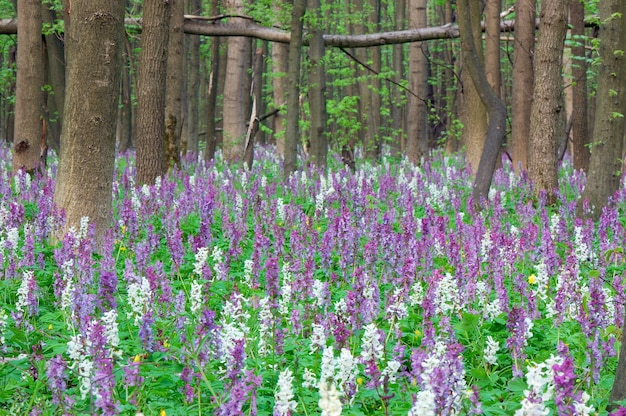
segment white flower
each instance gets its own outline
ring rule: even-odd
[[[128,285],[128,302],[132,310],[126,314],[128,318],[134,316],[135,325],[137,325],[149,306],[152,295],[148,280],[143,276],[140,284],[132,283]]]
[[[293,400],[294,394],[292,385],[293,381],[293,376],[290,369],[286,369],[280,372],[277,385],[277,390],[275,393],[274,415],[285,416],[289,415],[291,411],[295,411],[297,406],[297,402]]]
[[[446,273],[444,277],[439,282],[435,291],[435,304],[437,313],[446,314],[450,312],[458,312],[462,307],[462,303],[456,279],[450,273]]]
[[[333,383],[329,386],[325,381],[321,381],[319,385],[319,390],[320,398],[318,404],[322,411],[320,416],[337,416],[341,415],[342,409],[342,405],[340,399],[340,394],[337,390],[335,384]]]
[[[291,315],[289,307],[290,305],[292,294],[292,275],[289,269],[289,263],[285,262],[282,268],[282,272],[283,276],[281,288],[281,296],[278,302],[278,312],[284,316],[289,316]]]
[[[589,394],[586,392],[582,392],[581,402],[575,401],[574,406],[576,415],[585,416],[591,415],[596,409],[592,406],[588,406],[587,403],[590,398]]]
[[[435,396],[433,392],[429,390],[424,390],[417,393],[415,401],[412,407],[408,413],[408,416],[435,416],[436,405],[435,404]]]
[[[400,362],[396,360],[391,360],[387,363],[387,367],[382,371],[382,376],[387,376],[388,378],[389,383],[395,383],[396,381],[396,377],[401,366]]]
[[[381,359],[383,355],[383,346],[380,340],[380,335],[378,329],[374,323],[370,323],[365,327],[365,331],[361,342],[362,346],[361,356],[363,363],[372,360],[377,361]]]
[[[194,272],[197,276],[202,276],[202,273],[203,267],[207,260],[208,256],[208,248],[206,247],[202,247],[197,250],[197,251],[195,255]]]
[[[284,222],[285,212],[285,207],[284,203],[282,199],[278,198],[276,202],[276,210],[277,218],[280,222]]]
[[[190,311],[194,314],[198,313],[202,306],[202,285],[193,279],[190,291]]]
[[[17,292],[17,300],[15,306],[17,311],[24,313],[28,306],[28,298],[31,285],[31,281],[34,280],[34,272],[31,270],[25,270],[23,274],[22,280]]]
[[[516,411],[515,416],[546,416],[550,413],[549,409],[545,407],[545,404],[541,402],[537,403],[532,401],[525,397],[521,403],[522,407]]]
[[[8,315],[5,310],[1,309],[0,310],[0,346],[5,344],[5,340],[4,333],[5,330],[8,325]]]
[[[7,242],[10,243],[12,249],[14,253],[16,249],[17,249],[19,240],[19,232],[18,228],[14,227],[11,227],[7,232]]]
[[[358,371],[357,362],[348,348],[342,348],[340,355],[336,362],[336,372],[335,379],[341,392],[344,393],[344,388],[346,384],[354,384]]]
[[[324,382],[328,380],[333,380],[335,373],[335,361],[333,347],[329,346],[324,348],[322,357],[321,368],[320,382]]]
[[[272,337],[271,330],[271,326],[273,317],[270,305],[270,301],[268,297],[265,297],[259,300],[259,314],[258,318],[259,324],[259,340],[257,348],[259,356],[267,356],[270,352],[268,341]]]
[[[320,324],[314,323],[312,326],[311,342],[310,347],[310,354],[312,354],[320,348],[325,348],[327,340],[324,327]]]
[[[119,334],[117,322],[117,310],[113,309],[104,313],[101,319],[102,323],[104,327],[104,333],[107,339],[107,342],[114,348],[119,345]]]
[[[486,362],[492,365],[497,365],[497,358],[496,354],[500,347],[499,343],[490,336],[488,336],[487,340],[487,344],[484,350],[483,350],[485,362]]]
[[[305,368],[303,376],[303,382],[302,387],[305,388],[313,388],[317,386],[318,385],[318,381],[316,375],[312,371],[307,368]]]

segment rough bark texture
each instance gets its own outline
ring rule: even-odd
[[[517,0],[515,6],[516,7],[514,41],[514,58],[512,80],[512,101],[511,105],[513,109],[511,125],[512,131],[510,146],[510,152],[513,164],[516,171],[527,169],[528,161],[528,139],[530,135],[530,117],[532,101],[532,94],[534,81],[533,60],[535,36],[536,0]]]
[[[626,40],[626,7],[623,1],[608,0],[599,3],[600,20],[602,23],[600,29],[600,46],[598,52],[601,64],[597,66],[598,78],[595,118],[591,146],[591,156],[587,182],[581,200],[588,200],[591,218],[597,220],[609,199],[619,187],[622,174],[623,143],[626,111],[626,62],[623,51]],[[620,391],[612,394],[612,400],[620,400],[626,398],[626,356],[621,355],[618,370],[620,377],[615,379],[621,383]],[[580,214],[585,214],[584,210],[579,210]],[[619,394],[619,399],[613,396]]]
[[[141,43],[140,63],[138,79],[137,98],[138,103],[137,112],[136,142],[137,184],[153,184],[156,178],[166,173],[164,140],[165,136],[165,99],[168,39],[169,35],[168,24],[170,15],[168,0],[156,0],[146,2],[143,11],[143,29]]]
[[[123,45],[125,2],[121,0],[93,0],[88,2],[74,2],[72,13],[72,25],[65,38],[67,57],[67,76],[64,126],[61,138],[61,151],[55,191],[55,204],[66,213],[66,229],[71,226],[78,227],[82,217],[87,216],[91,224],[95,224],[96,242],[100,244],[107,229],[112,225],[112,186],[115,152],[115,122],[117,110],[121,68],[121,49]]]
[[[289,84],[287,94],[287,111],[284,165],[284,177],[287,178],[296,170],[297,155],[299,111],[300,74],[303,31],[303,22],[302,20],[306,10],[306,0],[294,0],[291,24],[291,42],[289,46],[288,65],[288,76]]]
[[[182,105],[184,58],[184,36],[182,29],[184,18],[184,4],[183,0],[170,0],[170,13],[168,53],[167,57],[166,84],[165,127],[165,154],[167,167],[172,167],[180,164],[180,137],[182,110]]]
[[[288,44],[280,43],[272,43],[271,48],[272,76],[273,100],[273,107],[280,110],[274,118],[274,135],[276,143],[277,152],[280,157],[284,157],[285,149],[285,119],[286,93],[288,81],[287,77],[289,48]],[[274,6],[277,15],[279,14],[282,2],[277,1]],[[280,22],[275,23],[280,24]]]
[[[581,169],[587,172],[589,164],[590,156],[588,145],[589,141],[588,113],[587,99],[588,101],[587,80],[587,70],[585,41],[582,37],[585,31],[584,12],[584,3],[580,0],[570,0],[570,22],[572,26],[572,36],[575,44],[572,48],[572,74],[573,80],[572,103],[572,126],[573,156],[574,168],[577,170]]]
[[[471,0],[458,0],[457,5],[461,35],[461,45],[465,69],[469,74],[481,101],[489,114],[489,123],[484,144],[484,149],[480,158],[473,186],[472,197],[475,205],[480,204],[483,199],[487,198],[496,164],[504,138],[506,123],[506,109],[489,84],[478,55],[472,28],[472,22],[469,10]]]
[[[126,38],[124,50],[122,54],[121,92],[120,97],[120,106],[118,114],[117,132],[116,133],[119,152],[124,152],[133,147],[132,140],[132,127],[133,107],[131,93],[132,85],[131,74],[130,45]]]
[[[327,121],[326,104],[326,79],[322,59],[325,53],[325,48],[323,42],[323,37],[322,28],[317,25],[311,28],[311,37],[309,51],[309,60],[310,64],[309,77],[310,132],[310,160],[314,165],[322,170],[326,170],[327,149],[328,145],[326,135],[327,131],[326,126]],[[311,0],[309,6],[310,12],[314,14],[316,22],[321,22],[321,4],[320,0]]]
[[[487,0],[485,10],[485,70],[487,80],[497,96],[500,97],[501,93],[500,44],[500,16],[502,4],[502,0]]]
[[[187,129],[186,132],[187,144],[186,151],[197,155],[199,139],[198,132],[199,119],[200,97],[199,93],[201,88],[200,83],[200,36],[188,36],[187,95],[186,118]],[[201,0],[189,0],[189,6],[190,12],[195,15],[201,15]]]
[[[466,56],[465,52],[462,56],[462,69],[461,78],[462,84],[460,113],[459,115],[464,127],[463,128],[462,139],[466,149],[466,160],[474,175],[476,176],[485,143],[487,128],[487,116],[485,106],[479,95],[475,82],[470,74],[469,65],[466,61]],[[469,8],[465,10],[471,22],[473,41],[476,48],[476,56],[479,61],[480,67],[483,67],[484,60],[483,56],[482,39],[480,27],[480,4],[476,1],[469,1]],[[459,10],[457,18],[461,19]]]
[[[47,145],[52,148],[58,153],[60,150],[60,137],[62,126],[64,101],[65,99],[65,51],[63,42],[56,33],[51,33],[44,36],[44,48],[46,51],[46,79],[45,83],[51,86],[52,94],[47,94],[47,104],[46,115],[48,124],[47,127]],[[51,9],[51,4],[42,4],[42,21],[51,25],[56,17],[56,12]]]
[[[245,87],[247,78],[248,62],[250,55],[250,40],[243,37],[229,37],[228,44],[226,70],[226,78],[224,88],[224,140],[223,147],[225,160],[230,162],[241,161],[243,157],[244,143],[246,133],[247,113],[245,104],[248,100],[249,92]],[[243,14],[243,3],[239,0],[229,0],[226,5],[230,13],[237,15]],[[244,20],[239,17],[232,20]]]
[[[40,0],[19,0],[17,9],[18,17],[18,33],[17,66],[14,139],[13,166],[14,171],[22,169],[32,172],[39,166],[45,140],[42,115],[43,111],[44,99],[42,88],[44,82],[42,41],[41,30],[42,26],[41,5]]]
[[[407,127],[406,154],[408,158],[412,163],[417,164],[424,155],[427,148],[428,140],[427,105],[426,105],[428,70],[428,63],[426,55],[426,44],[423,42],[412,43],[409,47],[409,90],[413,93],[408,95],[407,110]],[[409,10],[409,26],[412,28],[423,28],[427,26],[426,0],[409,0],[408,4]]]
[[[556,0],[542,5],[540,29],[535,52],[535,62],[533,100],[531,110],[528,167],[529,178],[533,181],[536,195],[545,190],[548,205],[556,202],[556,191],[558,187],[557,154],[557,143],[564,133],[561,117],[562,101],[562,59],[567,28],[567,12],[568,0]]]

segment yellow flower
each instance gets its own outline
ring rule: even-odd
[[[528,278],[528,283],[531,284],[535,284],[536,282],[536,276],[533,274],[531,274]]]
[[[133,361],[136,363],[141,361],[141,358],[139,354],[138,354],[134,357]]]
[[[418,329],[417,328],[414,332],[414,333],[416,337],[420,337],[422,334],[420,330]]]
[[[163,409],[161,409],[159,415],[160,416],[166,416],[166,411]]]
[[[170,346],[168,338],[167,340],[166,338],[163,342],[163,347],[168,348]]]
[[[362,377],[358,377],[356,380],[358,385],[362,385],[363,383],[363,379]]]
[[[119,250],[122,251],[126,251],[126,247],[124,246],[120,246]]]
[[[52,330],[53,328],[52,324],[49,324],[48,329],[48,330]]]

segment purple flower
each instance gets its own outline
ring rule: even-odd
[[[67,363],[63,360],[62,356],[59,354],[49,360],[47,367],[46,374],[48,382],[48,386],[52,393],[52,403],[56,405],[60,405],[64,399],[67,386],[68,375],[67,374]]]

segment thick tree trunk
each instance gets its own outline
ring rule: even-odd
[[[112,187],[115,153],[115,122],[118,104],[121,67],[121,52],[123,45],[125,2],[121,0],[93,0],[88,2],[74,2],[72,10],[72,26],[65,36],[67,59],[65,117],[61,140],[61,151],[55,191],[55,204],[66,213],[66,231],[70,226],[78,227],[82,217],[88,217],[91,224],[95,224],[96,242],[100,244],[106,231],[110,228],[112,219]]]
[[[291,42],[289,46],[288,65],[288,71],[287,112],[285,146],[284,169],[283,174],[286,179],[296,170],[297,158],[297,146],[299,137],[298,128],[300,110],[299,112],[300,75],[302,46],[303,30],[303,19],[306,9],[306,0],[294,0],[291,23]]]
[[[515,21],[516,29],[514,33],[514,58],[512,80],[512,101],[511,105],[513,109],[511,125],[512,130],[510,146],[510,151],[514,169],[518,171],[527,169],[528,161],[528,144],[530,133],[530,118],[534,80],[533,61],[535,38],[536,0],[517,0],[515,5],[516,9]]]
[[[169,167],[180,165],[180,136],[182,112],[182,103],[184,60],[184,36],[182,29],[184,18],[184,4],[183,0],[170,0],[170,29],[168,45],[167,65],[165,119],[165,148],[166,166]]]
[[[572,25],[572,35],[575,46],[572,47],[572,75],[573,79],[572,104],[572,126],[573,154],[574,168],[577,170],[581,169],[586,172],[589,166],[590,154],[588,145],[589,143],[588,110],[587,70],[585,40],[583,36],[585,31],[584,12],[584,4],[579,0],[570,0],[570,21]]]
[[[472,196],[475,205],[479,205],[488,195],[496,164],[504,138],[506,123],[506,108],[490,86],[479,58],[473,34],[472,22],[470,14],[470,0],[458,0],[457,6],[461,36],[462,57],[465,64],[465,69],[469,74],[479,96],[489,115],[489,124],[484,145],[484,149],[481,156],[474,182]]]
[[[623,145],[626,109],[626,59],[622,53],[626,40],[626,7],[623,1],[607,0],[598,4],[601,23],[599,36],[600,44],[598,52],[601,63],[598,67],[595,118],[591,146],[591,157],[587,182],[581,200],[587,200],[591,211],[589,214],[595,221],[600,217],[603,207],[607,204],[609,199],[619,187],[623,166]],[[615,379],[625,385],[626,356],[620,356],[620,363],[617,370],[621,377]],[[621,391],[612,394],[611,400],[620,400],[626,398],[626,386]],[[583,209],[579,209],[579,214],[586,214]],[[620,397],[613,397],[619,393]]]
[[[556,202],[556,192],[558,187],[557,144],[559,139],[563,137],[564,131],[561,119],[562,97],[562,59],[567,28],[567,10],[568,0],[556,0],[542,5],[540,29],[535,52],[535,63],[533,97],[531,110],[528,170],[529,176],[534,184],[535,193],[546,192],[548,205]]]
[[[406,155],[412,163],[417,164],[426,151],[428,142],[428,119],[426,99],[427,95],[428,63],[426,53],[426,45],[423,41],[410,44],[409,49],[409,90],[413,93],[408,95],[407,110],[407,126]],[[409,10],[409,27],[419,29],[427,26],[426,0],[408,0]]]
[[[15,110],[15,128],[13,160],[13,171],[23,169],[30,172],[34,171],[40,164],[40,158],[45,156],[45,140],[42,113],[43,115],[44,96],[42,90],[44,78],[43,52],[41,31],[42,27],[41,4],[39,0],[20,0],[18,4],[17,12],[18,16],[18,35],[16,93]]]
[[[322,170],[326,169],[327,148],[326,127],[327,120],[326,105],[326,80],[324,70],[324,66],[322,60],[325,54],[322,29],[319,25],[321,21],[321,4],[320,0],[310,0],[309,11],[315,16],[316,25],[310,29],[311,37],[309,51],[310,70],[309,71],[309,95],[310,117],[310,134],[309,138],[311,146],[310,151],[310,157],[311,161],[314,165]]]
[[[167,51],[169,32],[168,27],[170,14],[168,0],[155,0],[146,2],[143,11],[143,26],[137,94],[138,105],[137,112],[136,144],[137,152],[137,185],[153,184],[156,178],[166,173],[164,140],[165,136],[165,101],[167,58]]]
[[[465,60],[467,55],[463,52],[462,57],[462,68],[461,79],[462,83],[460,117],[463,124],[463,141],[466,147],[466,159],[468,164],[471,168],[474,175],[476,175],[485,144],[487,129],[487,116],[485,106],[477,90],[476,81],[470,74],[469,65]],[[481,69],[483,66],[483,55],[482,40],[480,26],[480,5],[478,1],[469,1],[469,8],[465,10],[471,22],[473,42],[476,48],[476,53]],[[456,16],[460,20],[461,16]],[[456,11],[460,15],[460,11]]]
[[[244,149],[244,142],[246,133],[247,113],[246,103],[249,95],[249,90],[245,88],[248,75],[250,51],[250,40],[243,37],[229,37],[228,42],[226,73],[226,78],[224,88],[224,127],[223,131],[224,139],[223,147],[225,160],[231,162],[242,161]],[[243,15],[243,3],[239,0],[228,0],[227,7],[230,14]],[[231,18],[236,19],[242,20],[241,18]]]

